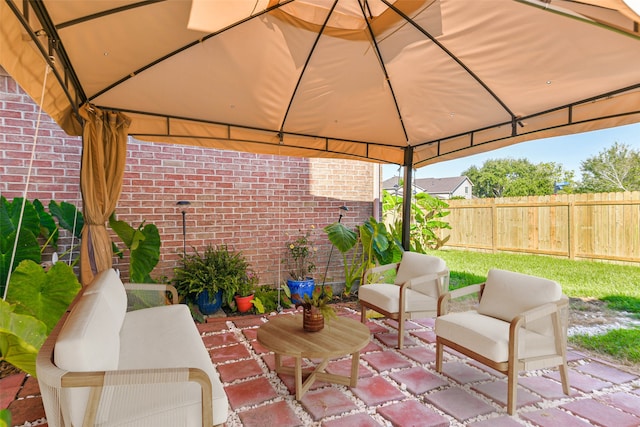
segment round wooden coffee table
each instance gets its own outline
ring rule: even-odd
[[[275,354],[276,373],[294,374],[295,380],[296,400],[300,400],[313,383],[318,380],[355,387],[357,385],[360,350],[368,344],[370,339],[370,332],[368,328],[358,321],[344,317],[329,320],[325,320],[325,327],[319,332],[307,332],[303,330],[302,321],[302,315],[279,315],[260,326],[257,332],[257,339],[260,344]],[[345,376],[324,372],[330,359],[349,354],[352,358],[350,376]],[[313,369],[302,369],[302,358],[323,360]],[[295,358],[295,367],[282,366],[282,356],[290,356]],[[303,383],[302,379],[303,372],[309,374]]]

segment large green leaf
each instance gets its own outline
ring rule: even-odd
[[[146,224],[142,231],[145,237],[140,243],[137,249],[131,251],[131,281],[135,283],[149,283],[154,281],[150,276],[151,271],[153,270],[159,261],[160,253],[160,245],[161,245],[159,232],[156,226],[152,224]]]
[[[35,209],[38,214],[40,222],[40,234],[46,238],[48,242],[50,241],[55,249],[57,246],[57,242],[59,235],[59,231],[58,227],[55,222],[53,216],[46,211],[43,204],[36,198],[33,203]]]
[[[70,304],[80,288],[80,284],[71,267],[62,262],[57,262],[47,272],[38,264],[28,260],[20,263],[12,275],[6,301],[16,304],[16,313],[32,315],[46,324],[47,334],[51,331]]]
[[[0,228],[2,233],[7,234],[17,229],[20,218],[22,208],[23,198],[15,198],[12,202],[8,202],[3,196],[0,199]],[[37,236],[40,232],[40,221],[36,210],[32,203],[26,201],[25,203],[21,226],[23,229],[27,229]]]
[[[325,227],[324,230],[327,234],[329,241],[342,253],[346,253],[356,245],[358,237],[356,233],[343,225],[342,223],[336,222]]]
[[[140,241],[145,239],[144,235],[140,229],[135,229],[125,222],[126,221],[117,220],[114,212],[109,219],[109,225],[118,236],[125,244],[131,251],[135,250],[138,246]]]
[[[152,224],[143,225],[142,223],[139,228],[135,229],[125,222],[117,220],[114,214],[110,216],[109,221],[110,226],[130,250],[130,280],[134,283],[146,283],[153,282],[150,273],[157,264],[159,260],[160,252],[160,239],[159,232],[156,226]]]
[[[41,261],[41,254],[39,245],[35,236],[30,230],[23,229],[20,234],[13,264],[11,266],[11,261],[16,235],[16,230],[4,235],[4,228],[0,237],[0,298],[4,294],[4,290],[9,272],[23,260],[30,260],[39,264]]]
[[[1,410],[0,411],[0,427],[7,427],[11,426],[11,412],[7,409],[3,409]]]
[[[47,336],[46,325],[40,321],[31,316],[20,314],[14,312],[15,307],[7,302],[0,300],[0,360],[4,360],[33,376],[36,376],[35,362],[39,350]]]
[[[58,204],[55,201],[51,200],[49,204],[49,211],[58,221],[60,227],[66,230],[71,231],[76,238],[81,238],[81,234],[84,223],[84,219],[81,211],[78,210],[75,205],[65,202]]]
[[[40,248],[36,238],[40,233],[40,221],[36,210],[33,205],[28,201],[25,202],[24,213],[22,220],[17,249],[13,265],[11,265],[11,259],[22,208],[23,198],[16,198],[10,203],[4,196],[0,196],[0,297],[3,295],[7,277],[11,268],[15,266],[24,259],[30,259],[39,263],[41,259]]]

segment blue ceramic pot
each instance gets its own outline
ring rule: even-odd
[[[299,304],[304,302],[304,296],[308,295],[311,299],[313,291],[315,287],[315,282],[313,278],[308,278],[305,280],[300,281],[298,280],[287,279],[287,285],[291,293],[291,299],[294,304]]]
[[[222,304],[223,291],[219,290],[210,300],[209,292],[206,290],[196,296],[196,301],[198,305],[200,312],[204,315],[209,315],[214,313],[221,308]]]

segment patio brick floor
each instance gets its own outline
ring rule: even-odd
[[[413,426],[428,427],[452,426],[491,427],[533,426],[548,427],[598,426],[607,427],[640,426],[640,377],[622,367],[613,365],[573,350],[569,354],[571,396],[563,395],[557,370],[545,370],[522,373],[519,382],[517,415],[506,415],[506,376],[453,352],[447,352],[442,374],[435,372],[433,318],[406,322],[405,349],[396,351],[397,335],[397,322],[376,318],[367,323],[373,335],[371,342],[362,350],[358,384],[355,388],[321,382],[315,383],[299,402],[295,400],[293,376],[274,373],[274,356],[256,342],[257,328],[268,318],[257,316],[215,318],[198,326],[228,395],[230,411],[226,427],[287,427],[302,426],[335,427]],[[36,379],[21,373],[0,380],[0,406],[11,409],[14,426],[47,425]],[[350,358],[344,357],[330,361],[327,372],[343,375],[350,371]],[[358,312],[342,307],[340,314],[359,319]],[[283,358],[284,363],[291,366],[294,359]],[[304,361],[308,365],[316,361]]]

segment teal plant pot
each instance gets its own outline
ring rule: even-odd
[[[304,302],[304,296],[306,295],[310,298],[312,298],[313,291],[315,287],[315,282],[313,278],[308,278],[305,280],[299,281],[297,280],[287,279],[287,285],[289,288],[291,295],[291,299],[294,304],[300,304]]]
[[[222,304],[223,291],[219,290],[210,300],[209,292],[206,290],[197,295],[196,300],[198,307],[200,311],[203,315],[208,315],[212,314],[216,312],[221,308]]]

